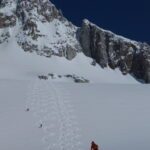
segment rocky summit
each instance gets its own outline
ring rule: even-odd
[[[79,52],[83,52],[86,56],[90,57],[94,60],[103,68],[107,68],[114,69],[119,68],[123,75],[130,74],[138,80],[146,83],[150,83],[150,47],[148,44],[134,41],[115,34],[109,31],[104,30],[87,20],[83,20],[82,27],[77,27],[70,22],[63,16],[62,12],[55,7],[49,0],[0,0],[0,44],[6,43],[5,44],[9,43],[12,36],[15,38],[15,42],[19,45],[21,49],[27,52],[34,52],[41,56],[50,57],[54,55],[67,58],[69,60],[73,60]]]

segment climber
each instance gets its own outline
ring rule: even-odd
[[[25,110],[28,112],[31,110],[28,108]]]
[[[91,150],[99,150],[98,146],[93,140],[91,143]]]
[[[39,127],[40,128],[44,127],[43,126],[42,122]]]

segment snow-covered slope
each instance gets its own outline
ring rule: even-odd
[[[119,70],[114,71],[107,68],[105,69],[101,69],[99,65],[95,66],[91,65],[92,61],[93,60],[85,56],[81,53],[76,56],[72,61],[70,61],[62,57],[52,56],[50,59],[46,57],[42,57],[38,55],[35,53],[26,53],[20,49],[20,48],[16,43],[13,37],[12,37],[8,43],[1,44],[0,47],[0,69],[1,67],[0,74],[0,78],[3,79],[26,79],[34,79],[38,78],[39,75],[46,75],[50,73],[61,75],[74,74],[78,76],[82,76],[87,79],[92,83],[93,82],[108,83],[137,83],[137,82],[134,78],[129,75],[123,77]]]
[[[144,85],[94,84],[78,84],[60,83],[36,80],[37,81],[11,80],[0,80],[0,148],[3,150],[61,150],[85,150],[90,149],[90,144],[93,139],[101,148],[101,149],[106,150],[149,150],[150,146],[149,140],[150,136],[149,124],[150,124],[149,108],[150,104],[149,99],[149,86]]]
[[[3,14],[4,22],[1,26],[4,26],[0,30],[1,37],[3,40],[1,38],[0,51],[0,78],[23,79],[34,79],[41,75],[46,75],[50,73],[61,75],[74,74],[78,76],[82,76],[87,79],[91,82],[124,83],[138,83],[130,75],[124,76],[117,69],[114,71],[107,68],[102,70],[99,65],[91,66],[92,60],[84,55],[80,50],[80,46],[76,37],[76,33],[77,28],[73,25],[66,19],[60,13],[51,2],[47,1],[40,1],[34,0],[26,1],[22,1],[3,1],[2,8],[0,12]],[[10,20],[7,25],[8,16],[15,16],[15,22]],[[70,59],[74,58],[71,62],[64,58]],[[56,57],[58,56],[66,56],[64,57]],[[41,57],[44,55],[45,57]]]

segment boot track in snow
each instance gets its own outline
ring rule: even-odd
[[[32,86],[30,88],[28,98],[28,107],[30,107],[31,111],[38,121],[36,124],[36,127],[42,128],[44,132],[44,136],[42,140],[46,147],[46,150],[81,150],[80,130],[79,130],[76,116],[74,114],[75,112],[69,95],[67,91],[67,90],[64,89],[62,85],[57,83],[57,86],[53,83],[52,82],[36,80],[35,83],[31,82]]]

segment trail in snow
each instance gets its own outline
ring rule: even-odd
[[[71,102],[70,96],[64,88],[59,84],[57,84],[57,86],[51,82],[36,80],[32,87],[29,88],[30,93],[28,96],[28,107],[30,107],[31,111],[37,119],[36,127],[43,129],[44,133],[44,136],[42,140],[46,147],[46,150],[77,150],[81,150],[81,140],[80,131],[78,127],[78,123],[77,119],[75,115],[75,111]]]

